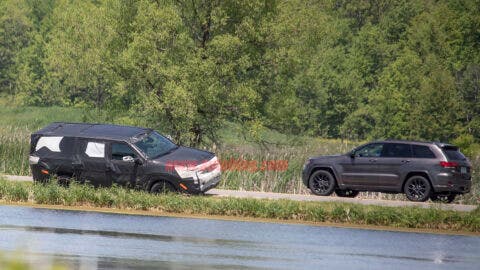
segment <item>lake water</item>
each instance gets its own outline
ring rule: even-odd
[[[480,237],[382,231],[299,225],[165,217],[158,217],[42,209],[12,206],[0,206],[0,253],[18,252],[34,265],[55,263],[64,264],[73,269],[272,269],[455,269],[480,269]]]

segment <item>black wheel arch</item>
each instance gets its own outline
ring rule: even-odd
[[[405,187],[405,185],[408,179],[414,176],[421,176],[425,178],[426,178],[429,183],[431,187],[432,191],[434,191],[434,187],[432,184],[431,179],[428,173],[424,171],[413,171],[408,173],[407,173],[404,178],[402,184],[401,188],[401,192],[403,192]]]
[[[167,183],[171,185],[171,186],[177,190],[178,190],[178,186],[173,183],[174,182],[164,177],[157,176],[159,177],[152,177],[148,182],[145,188],[147,192],[150,192],[152,187],[157,183],[162,182],[162,181]]]
[[[308,176],[308,179],[316,172],[320,170],[323,170],[329,172],[334,178],[338,186],[338,178],[335,171],[332,167],[328,166],[324,166],[320,165],[312,168]]]

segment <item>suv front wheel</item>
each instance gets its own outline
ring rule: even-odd
[[[309,187],[312,192],[316,195],[323,196],[327,196],[332,194],[335,188],[336,184],[335,178],[334,178],[330,172],[323,170],[320,170],[316,171],[310,176],[309,181]]]
[[[431,194],[432,189],[430,184],[428,180],[424,177],[419,175],[415,175],[415,176],[410,177],[406,182],[404,186],[404,192],[406,196],[410,201],[423,202],[429,199]]]

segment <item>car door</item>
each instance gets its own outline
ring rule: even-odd
[[[92,139],[79,139],[77,142],[77,157],[75,160],[73,165],[80,181],[84,183],[87,182],[92,184],[95,186],[110,186],[111,184],[110,180],[107,174],[108,169],[106,155],[106,145],[105,141]]]
[[[140,164],[136,162],[139,158],[139,154],[130,146],[126,143],[122,142],[110,142],[109,145],[109,157],[111,169],[109,173],[112,183],[124,186],[134,186],[135,184],[139,169]]]
[[[367,187],[377,185],[378,181],[377,161],[381,154],[383,147],[383,143],[371,143],[373,144],[368,144],[359,148],[354,151],[353,155],[350,159],[346,159],[342,165],[342,173],[341,175],[343,182],[346,186],[357,187]]]
[[[388,189],[392,188],[393,189],[399,186],[402,179],[402,172],[404,171],[404,167],[408,166],[411,161],[412,155],[412,149],[410,144],[404,143],[385,143],[380,156],[377,160],[378,182],[379,187],[387,188]]]

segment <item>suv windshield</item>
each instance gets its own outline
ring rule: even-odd
[[[158,157],[162,155],[166,154],[179,147],[178,146],[166,138],[154,131],[147,136],[134,144],[150,159]]]

